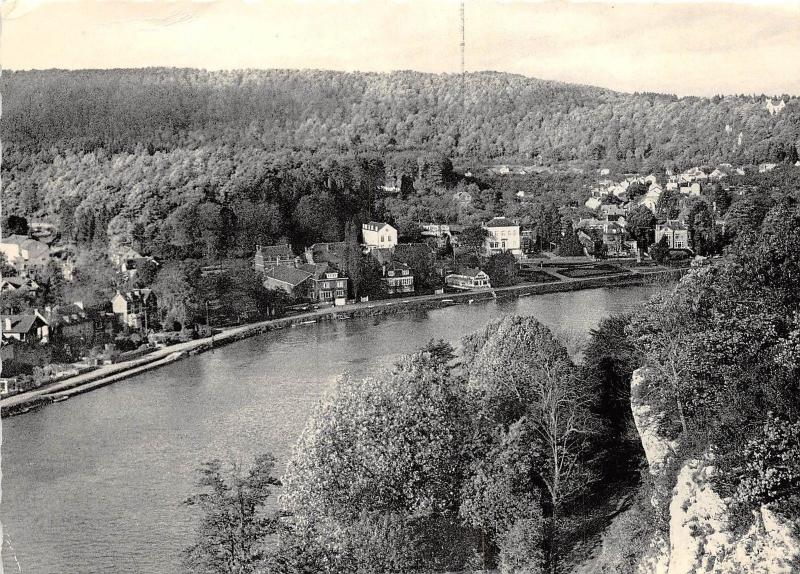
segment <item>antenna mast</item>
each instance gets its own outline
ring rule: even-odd
[[[462,95],[463,98],[465,74],[465,0],[461,0],[460,5],[460,32],[461,36],[460,43],[461,69]]]

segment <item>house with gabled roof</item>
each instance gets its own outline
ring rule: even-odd
[[[287,266],[276,266],[265,271],[263,278],[263,284],[266,289],[280,289],[296,299],[304,299],[309,297],[312,286],[312,280],[313,274],[305,270]]]
[[[306,248],[304,253],[306,263],[315,264],[329,262],[335,265],[341,265],[346,242],[342,241],[340,242],[332,242],[316,243]]]
[[[668,244],[671,249],[689,249],[689,234],[688,227],[682,221],[676,220],[668,220],[664,223],[656,225],[655,234],[655,240],[657,244],[665,236]]]
[[[21,291],[34,292],[39,289],[39,284],[33,279],[29,277],[25,278],[26,277],[8,276],[10,277],[3,277],[0,283],[0,293],[5,292],[17,292]]]
[[[391,248],[398,244],[398,234],[397,229],[385,222],[379,222],[371,221],[362,225],[362,233],[363,243],[370,248]]]
[[[313,301],[321,303],[329,303],[337,305],[345,305],[348,293],[348,278],[335,266],[328,262],[318,264],[307,264],[299,265],[298,269],[308,272],[312,275],[311,279],[312,283],[309,293],[309,297]]]
[[[282,244],[280,245],[256,245],[256,249],[254,259],[254,269],[259,272],[263,272],[273,267],[283,265],[294,266],[296,258],[289,244]]]
[[[386,287],[387,292],[389,295],[414,292],[414,277],[410,267],[406,264],[401,262],[394,261],[382,264],[382,281]]]
[[[94,342],[95,334],[95,317],[85,308],[82,302],[77,302],[72,304],[62,305],[46,309],[46,315],[50,324],[50,328],[53,339],[72,345],[80,344],[90,345]]]
[[[117,291],[111,301],[113,313],[116,315],[121,325],[138,330],[142,329],[147,330],[150,326],[157,318],[157,303],[155,294],[149,289],[134,289],[132,290],[123,292]]]
[[[49,260],[49,247],[44,243],[23,235],[10,235],[0,241],[0,253],[4,254],[6,259],[10,265],[14,266],[18,273],[25,276],[28,273],[45,267]]]
[[[46,318],[37,311],[35,309],[33,313],[25,314],[16,314],[0,315],[0,331],[3,340],[30,343],[47,343],[49,339],[49,324]]]

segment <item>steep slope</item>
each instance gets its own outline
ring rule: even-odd
[[[710,479],[716,471],[711,457],[684,461],[681,465],[669,505],[669,525],[668,536],[658,533],[651,539],[650,550],[639,564],[637,571],[642,574],[687,574],[697,572],[728,574],[744,572],[771,574],[790,574],[800,568],[800,525],[791,523],[768,505],[763,505],[753,513],[753,523],[744,533],[735,529],[729,510],[729,503],[715,491]],[[635,421],[641,437],[651,472],[658,479],[670,462],[677,445],[659,434],[660,413],[655,412],[647,405],[646,392],[648,372],[640,368],[634,374],[632,381],[632,407]],[[657,505],[666,503],[654,497],[652,504]]]

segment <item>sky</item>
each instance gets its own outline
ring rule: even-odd
[[[408,69],[430,72],[459,72],[461,64],[458,0],[208,0],[196,1],[174,0],[112,1],[84,0],[2,0],[2,30],[0,34],[0,63],[4,69],[95,68],[174,66],[213,69],[269,68],[308,68],[353,71],[385,71]],[[800,94],[800,0],[720,3],[624,0],[619,2],[500,0],[465,0],[466,71],[498,70],[551,80],[596,85],[623,91],[647,91],[707,96],[733,93]]]

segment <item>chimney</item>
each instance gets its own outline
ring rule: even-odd
[[[5,317],[3,323],[3,330],[6,331],[10,331],[12,327],[11,322],[11,318],[9,317]]]

